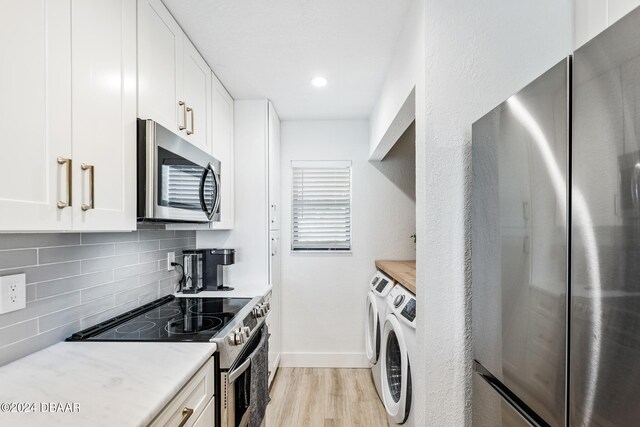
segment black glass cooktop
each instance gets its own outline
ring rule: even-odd
[[[207,342],[225,327],[246,304],[250,302],[251,298],[178,298],[170,295],[79,332],[72,335],[66,341],[182,341]]]

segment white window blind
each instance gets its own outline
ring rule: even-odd
[[[308,161],[292,161],[292,251],[349,251],[351,247],[351,162],[347,161],[334,162]]]

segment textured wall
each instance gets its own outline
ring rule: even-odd
[[[374,259],[415,259],[415,247],[410,237],[415,231],[414,158],[414,137],[408,132],[382,162],[368,162],[368,123],[365,119],[339,121],[283,121],[282,126],[281,164],[282,220],[281,224],[282,262],[282,366],[328,366],[363,367],[367,365],[364,347],[365,303],[369,281],[375,272]],[[291,253],[291,160],[352,160],[352,252],[347,254]]]
[[[531,0],[512,2],[493,0],[478,2],[459,0],[425,0],[425,19],[426,67],[424,87],[416,92],[418,145],[417,152],[417,184],[418,282],[426,291],[418,295],[418,346],[423,362],[417,369],[417,395],[425,397],[417,402],[418,425],[439,426],[462,426],[471,424],[471,387],[469,194],[471,125],[476,119],[570,53],[573,44],[572,5],[571,0]],[[422,146],[420,132],[426,140]]]
[[[27,289],[27,305],[25,309],[0,315],[0,366],[31,353],[63,340],[73,333],[173,292],[178,279],[178,271],[166,271],[167,252],[175,252],[177,257],[182,250],[195,245],[195,231],[169,231],[152,228],[129,233],[51,234],[0,234],[0,276],[18,273],[26,273]]]

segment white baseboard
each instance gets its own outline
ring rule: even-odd
[[[281,353],[280,367],[298,367],[321,368],[369,368],[370,366],[365,353]]]

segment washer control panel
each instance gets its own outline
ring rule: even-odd
[[[416,316],[416,300],[412,297],[405,306],[401,313],[401,315],[405,317],[409,321],[413,322]]]

